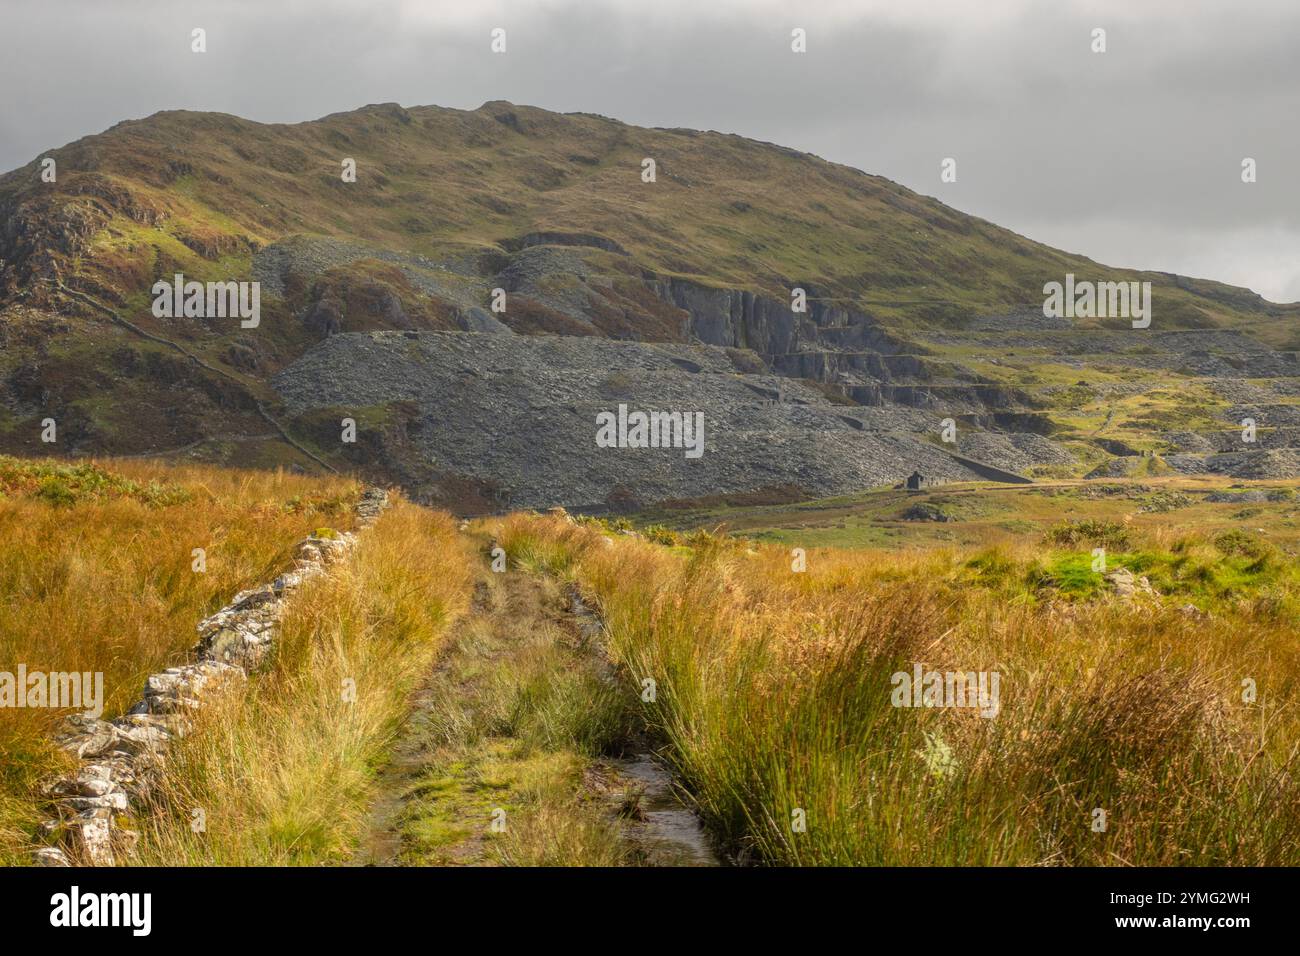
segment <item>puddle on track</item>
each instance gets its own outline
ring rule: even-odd
[[[616,772],[618,780],[618,799],[626,803],[634,794],[638,794],[636,814],[624,821],[630,839],[643,847],[652,865],[669,866],[717,866],[721,864],[698,817],[681,800],[675,792],[672,775],[647,752],[629,758],[605,762]]]

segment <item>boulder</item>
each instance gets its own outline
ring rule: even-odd
[[[1159,596],[1151,586],[1148,579],[1144,576],[1135,576],[1133,572],[1126,568],[1120,567],[1107,572],[1104,576],[1107,583],[1113,590],[1116,596],[1123,601],[1130,601],[1140,598],[1154,598]]]

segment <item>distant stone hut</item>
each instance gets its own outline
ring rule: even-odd
[[[927,483],[926,479],[918,471],[914,471],[906,480],[905,485],[907,490],[912,491],[917,491],[922,490],[923,486]]]

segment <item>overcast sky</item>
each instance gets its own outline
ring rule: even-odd
[[[1300,301],[1300,4],[1293,0],[855,0],[513,0],[220,0],[4,0],[0,6],[0,170],[22,165],[50,147],[162,109],[217,110],[267,122],[301,121],[375,102],[474,108],[494,98],[556,110],[602,113],[634,124],[715,129],[787,145],[881,175],[1038,240],[1115,265],[1172,271],[1245,285],[1276,301]],[[506,28],[507,53],[495,56],[488,48],[493,27]],[[190,53],[190,30],[207,30],[208,53]],[[957,159],[957,183],[940,183],[942,158]],[[1242,158],[1257,160],[1258,182],[1241,183]],[[792,54],[790,32],[807,30],[807,54]],[[1091,30],[1106,29],[1107,53],[1091,53]]]

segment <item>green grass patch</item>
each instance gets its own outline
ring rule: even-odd
[[[119,499],[131,499],[150,507],[163,507],[182,504],[191,500],[194,493],[188,488],[163,480],[137,481],[89,461],[66,462],[46,459],[20,459],[0,455],[0,496],[26,497],[46,501],[52,505],[70,507],[83,502],[101,502]]]

